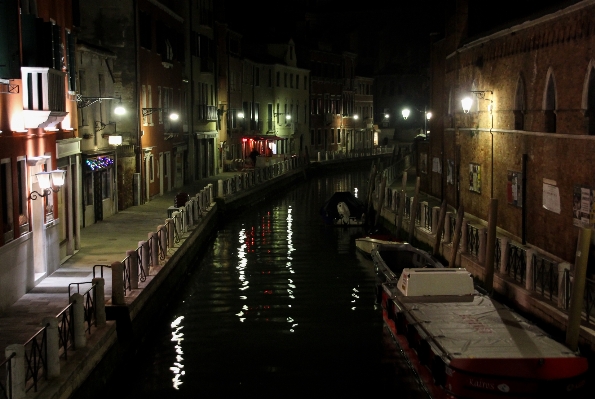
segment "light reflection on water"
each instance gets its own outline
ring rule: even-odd
[[[197,261],[196,271],[187,277],[184,285],[169,302],[164,315],[156,319],[151,327],[152,338],[139,354],[135,367],[137,375],[125,384],[126,398],[160,397],[167,398],[223,397],[227,394],[269,394],[278,398],[289,390],[302,392],[302,397],[321,397],[309,391],[338,393],[359,387],[373,388],[384,366],[381,360],[382,323],[379,311],[374,305],[374,274],[371,262],[356,255],[354,238],[362,234],[362,227],[341,228],[323,225],[319,209],[334,191],[365,187],[366,172],[316,179],[300,184],[279,198],[254,207],[225,223],[203,257]]]
[[[184,339],[184,335],[182,332],[183,326],[181,326],[181,323],[184,318],[185,317],[181,316],[175,319],[171,324],[171,328],[173,329],[171,341],[175,342],[174,349],[176,354],[174,363],[170,368],[174,375],[172,380],[174,389],[178,390],[182,383],[182,377],[185,373],[183,362],[183,357],[182,342]]]

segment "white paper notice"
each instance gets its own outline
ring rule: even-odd
[[[548,210],[560,214],[561,210],[560,209],[560,204],[559,187],[545,183],[543,183],[543,207]]]

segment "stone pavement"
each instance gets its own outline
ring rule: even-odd
[[[41,329],[44,317],[55,316],[63,310],[69,303],[69,285],[83,282],[92,282],[94,265],[111,265],[112,262],[121,261],[126,257],[126,251],[137,249],[139,241],[146,241],[149,233],[157,230],[157,226],[164,224],[167,217],[167,208],[174,205],[174,197],[179,192],[186,192],[192,196],[199,192],[209,184],[213,184],[214,195],[217,191],[217,183],[219,179],[226,180],[239,172],[224,172],[218,175],[200,180],[194,183],[157,197],[145,204],[131,207],[99,222],[81,229],[80,249],[60,266],[54,273],[47,277],[0,315],[0,350],[4,351],[7,346],[13,344],[23,344]],[[111,275],[108,268],[104,271],[106,299],[111,296]],[[83,293],[90,288],[91,284],[82,284],[79,291]],[[75,293],[78,287],[73,285],[70,293]]]

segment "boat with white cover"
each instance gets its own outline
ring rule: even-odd
[[[409,357],[424,381],[432,390],[434,397],[477,398],[567,398],[576,397],[585,385],[588,366],[587,360],[552,338],[539,328],[506,306],[476,290],[471,276],[464,268],[403,268],[397,281],[392,279],[382,285],[381,302],[384,322],[399,345]]]

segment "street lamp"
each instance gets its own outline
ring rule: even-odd
[[[423,111],[424,115],[424,135],[427,140],[427,132],[428,134],[427,126],[427,122],[431,119],[432,115],[432,113],[428,111],[426,107],[424,105],[424,111],[418,110],[420,109],[415,108],[418,112],[422,113]],[[401,111],[404,120],[407,120],[410,115],[411,112],[409,108],[405,108]]]
[[[479,99],[484,99],[491,102],[488,106],[488,110],[491,114],[493,106],[493,100],[485,98],[486,93],[493,95],[493,91],[489,90],[473,90],[469,93],[476,96]],[[464,114],[465,113],[469,113],[473,102],[472,96],[465,96],[461,101]]]
[[[45,197],[49,195],[53,192],[58,192],[64,184],[66,171],[64,170],[55,170],[48,172],[39,172],[35,174],[37,178],[39,186],[42,192],[32,191],[29,196],[29,199],[34,200]]]
[[[493,116],[493,100],[489,98],[485,98],[485,95],[489,93],[493,97],[493,90],[473,90],[469,92],[479,98],[490,102],[488,105],[487,110],[490,115],[491,119],[491,126],[489,130],[491,137],[491,198],[494,198],[493,188],[494,184],[494,142],[493,129],[494,125]],[[467,96],[461,100],[463,111],[465,113],[469,113],[472,105],[473,101],[471,96]]]
[[[174,121],[179,119],[179,114],[175,112],[171,112],[167,109],[157,108],[142,108],[142,116],[145,117],[154,113],[155,112],[160,111],[164,111],[167,113],[169,112],[169,118]]]

